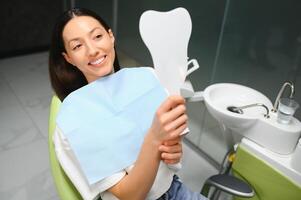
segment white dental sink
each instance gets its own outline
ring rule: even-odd
[[[255,142],[263,147],[280,154],[289,154],[293,152],[301,132],[301,123],[297,119],[293,118],[290,124],[282,124],[277,122],[277,113],[268,112],[273,108],[271,101],[263,94],[251,88],[241,85],[230,83],[219,83],[208,86],[201,94],[202,96],[208,111],[216,120],[226,128],[232,131],[233,134],[238,134]],[[252,104],[262,104],[259,106],[244,108],[242,114],[229,111],[230,106],[239,107],[246,106]],[[269,117],[265,116],[269,113]]]
[[[256,103],[260,103],[265,105],[270,109],[272,108],[272,104],[270,100],[265,96],[261,93],[251,88],[241,85],[230,83],[219,83],[211,85],[205,89],[204,94],[203,93],[206,106],[208,110],[219,122],[223,124],[228,128],[240,131],[239,130],[247,128],[254,124],[258,118],[264,117],[267,112],[264,107],[259,106],[247,108],[243,110],[244,114],[241,114],[229,111],[227,108],[231,106],[239,107],[248,105]]]

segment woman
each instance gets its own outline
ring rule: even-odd
[[[58,159],[64,170],[83,197],[85,199],[95,199],[100,195],[103,200],[118,199],[140,200],[145,199],[202,199],[197,193],[190,192],[179,180],[174,174],[176,170],[168,165],[178,163],[182,157],[181,134],[187,128],[187,116],[185,113],[184,99],[179,96],[171,96],[165,100],[156,112],[151,126],[146,134],[137,159],[133,165],[111,176],[105,178],[92,185],[88,185],[85,181],[68,143],[62,131],[57,127],[54,137],[55,146]],[[115,40],[113,33],[106,23],[96,14],[88,10],[82,9],[73,9],[64,13],[59,19],[54,29],[50,51],[49,62],[49,68],[51,83],[55,92],[62,101],[72,92],[102,77],[112,74],[120,69],[114,46]]]

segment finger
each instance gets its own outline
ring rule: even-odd
[[[160,117],[159,113],[157,113],[162,124],[167,124],[174,121],[178,118],[185,114],[186,116],[185,111],[186,113],[186,108],[184,104],[179,104],[181,105],[178,105],[172,109],[168,112],[163,113]],[[188,118],[187,115],[186,117]],[[169,131],[171,130],[166,130]],[[170,126],[169,128],[171,128]]]
[[[179,144],[171,146],[169,146],[162,145],[159,147],[159,151],[167,153],[181,153],[182,151],[182,146]]]
[[[168,122],[170,122],[178,118],[184,114],[186,113],[186,106],[184,104],[180,104],[178,105],[169,111],[170,112],[165,113],[166,117],[168,118]]]
[[[188,117],[186,114],[182,114],[182,115],[178,117],[172,121],[165,125],[167,126],[165,127],[167,131],[175,130],[176,129],[182,125],[186,123],[187,123]]]
[[[167,141],[177,139],[175,138],[181,137],[182,132],[187,128],[187,123],[186,123],[182,125],[175,130],[174,130],[167,134],[166,135],[163,140],[163,141]]]
[[[181,151],[180,153],[165,153],[165,152],[161,154],[161,158],[165,160],[169,160],[180,159],[182,155]]]
[[[159,114],[160,113],[164,113],[167,112],[173,108],[180,104],[184,104],[185,103],[185,99],[182,97],[178,95],[172,95],[174,96],[169,96],[160,106],[158,109]]]
[[[168,146],[174,145],[180,143],[181,141],[181,137],[178,137],[172,140],[168,140],[163,142],[163,145]]]
[[[171,140],[181,136],[182,132],[187,128],[187,123],[185,123],[179,127],[170,134],[168,136],[166,139],[167,140]]]

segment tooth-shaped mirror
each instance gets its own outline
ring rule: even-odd
[[[156,73],[161,82],[168,90],[172,94],[179,94],[181,86],[183,85],[188,72],[188,55],[187,57],[188,45],[192,28],[191,18],[187,10],[183,8],[177,8],[167,12],[161,12],[150,10],[143,13],[140,19],[139,27],[141,36],[144,42],[148,48],[152,57],[153,62]]]

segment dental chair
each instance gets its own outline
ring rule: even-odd
[[[51,101],[49,119],[49,132],[48,139],[50,162],[52,175],[55,183],[58,194],[61,200],[81,200],[82,198],[77,190],[67,176],[61,167],[56,157],[53,141],[53,136],[55,128],[56,121],[56,117],[60,107],[61,102],[57,96],[53,96]],[[254,193],[251,187],[247,184],[241,180],[233,176],[228,175],[229,168],[231,167],[231,163],[227,162],[232,154],[228,153],[224,160],[223,165],[228,165],[222,167],[219,174],[209,177],[206,181],[200,193],[212,200],[218,198],[219,191],[223,191],[232,195],[244,198],[253,197]],[[214,192],[211,190],[214,189]]]
[[[51,170],[54,180],[58,194],[61,200],[81,200],[82,198],[81,196],[67,176],[61,167],[56,157],[56,155],[53,142],[53,136],[56,124],[56,117],[60,107],[61,102],[57,96],[53,96],[52,100],[51,101],[49,119],[49,128],[48,141],[49,151]]]

